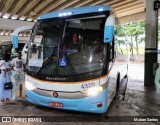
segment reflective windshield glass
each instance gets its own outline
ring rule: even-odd
[[[37,23],[37,24],[34,28],[31,38],[31,42],[29,46],[28,59],[28,63],[27,67],[28,65],[27,69],[33,73],[37,73],[36,74],[42,69],[42,65],[46,65],[45,63],[49,61],[50,61],[50,57],[55,56],[57,57],[57,51],[60,38],[60,36],[62,25],[61,21],[52,21],[48,22],[43,22]],[[52,65],[56,65],[56,63],[52,63]]]
[[[89,75],[91,76],[95,75],[96,73],[101,72],[103,67],[102,62],[102,57],[103,43],[102,38],[103,34],[101,30],[95,30],[87,29],[83,30],[78,28],[74,28],[68,27],[66,30],[66,38],[64,41],[64,48],[67,56],[76,74],[82,75],[84,77],[83,73],[86,76],[91,73],[93,75]],[[94,71],[94,74],[93,73]]]
[[[38,77],[42,79],[52,80],[57,81],[75,81],[91,79],[99,77],[103,75],[105,71],[107,71],[105,62],[104,61],[106,57],[106,52],[103,52],[106,50],[103,43],[105,17],[94,17],[94,18],[67,20],[65,23],[64,27],[59,26],[59,25],[41,28],[37,28],[36,32],[34,34],[31,46],[30,47],[28,58],[28,69],[33,72],[35,72]],[[40,38],[39,41],[34,40],[37,38]],[[52,23],[55,24],[57,23]]]

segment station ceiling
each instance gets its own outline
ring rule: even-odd
[[[103,5],[107,5],[111,6],[116,15],[120,18],[126,17],[131,15],[144,13],[145,7],[146,5],[145,0],[0,0],[0,36],[6,36],[11,35],[11,34],[15,28],[21,25],[34,25],[34,23],[40,15],[53,11],[60,10],[68,8],[79,7],[84,6]],[[29,36],[30,32],[23,32],[22,34],[21,32],[21,36]]]

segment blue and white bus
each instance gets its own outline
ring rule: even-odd
[[[115,51],[114,46],[114,28],[115,18],[111,14],[111,8],[108,6],[87,6],[83,7],[61,10],[57,11],[48,13],[40,16],[32,30],[32,33],[30,38],[28,51],[27,55],[26,72],[25,79],[27,100],[33,104],[67,110],[88,112],[95,113],[102,113],[106,112],[108,107],[113,99],[116,93],[116,87],[120,80],[127,75],[127,63],[122,63],[118,62],[118,58]],[[14,41],[14,47],[17,43],[16,37]]]

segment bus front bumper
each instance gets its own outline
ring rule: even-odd
[[[48,107],[62,109],[66,110],[79,111],[85,112],[98,113],[105,113],[107,109],[107,94],[108,88],[105,88],[104,90],[97,95],[95,96],[89,96],[84,98],[76,99],[70,99],[56,98],[48,97],[39,95],[32,91],[28,90],[26,90],[27,98],[28,101],[34,104]],[[50,106],[50,103],[53,102],[61,103],[64,106],[60,107]]]

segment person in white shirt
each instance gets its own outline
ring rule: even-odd
[[[160,66],[156,71],[155,80],[154,80],[156,85],[159,90],[160,90]]]
[[[19,92],[19,97],[22,98],[22,89],[23,91],[22,87],[23,89],[24,79],[24,66],[25,62],[23,58],[22,60],[22,56],[21,52],[18,52],[18,54],[17,58],[14,58],[11,62],[12,66],[14,71],[13,70],[13,75],[15,79],[16,84],[19,84],[19,88],[20,94]]]

